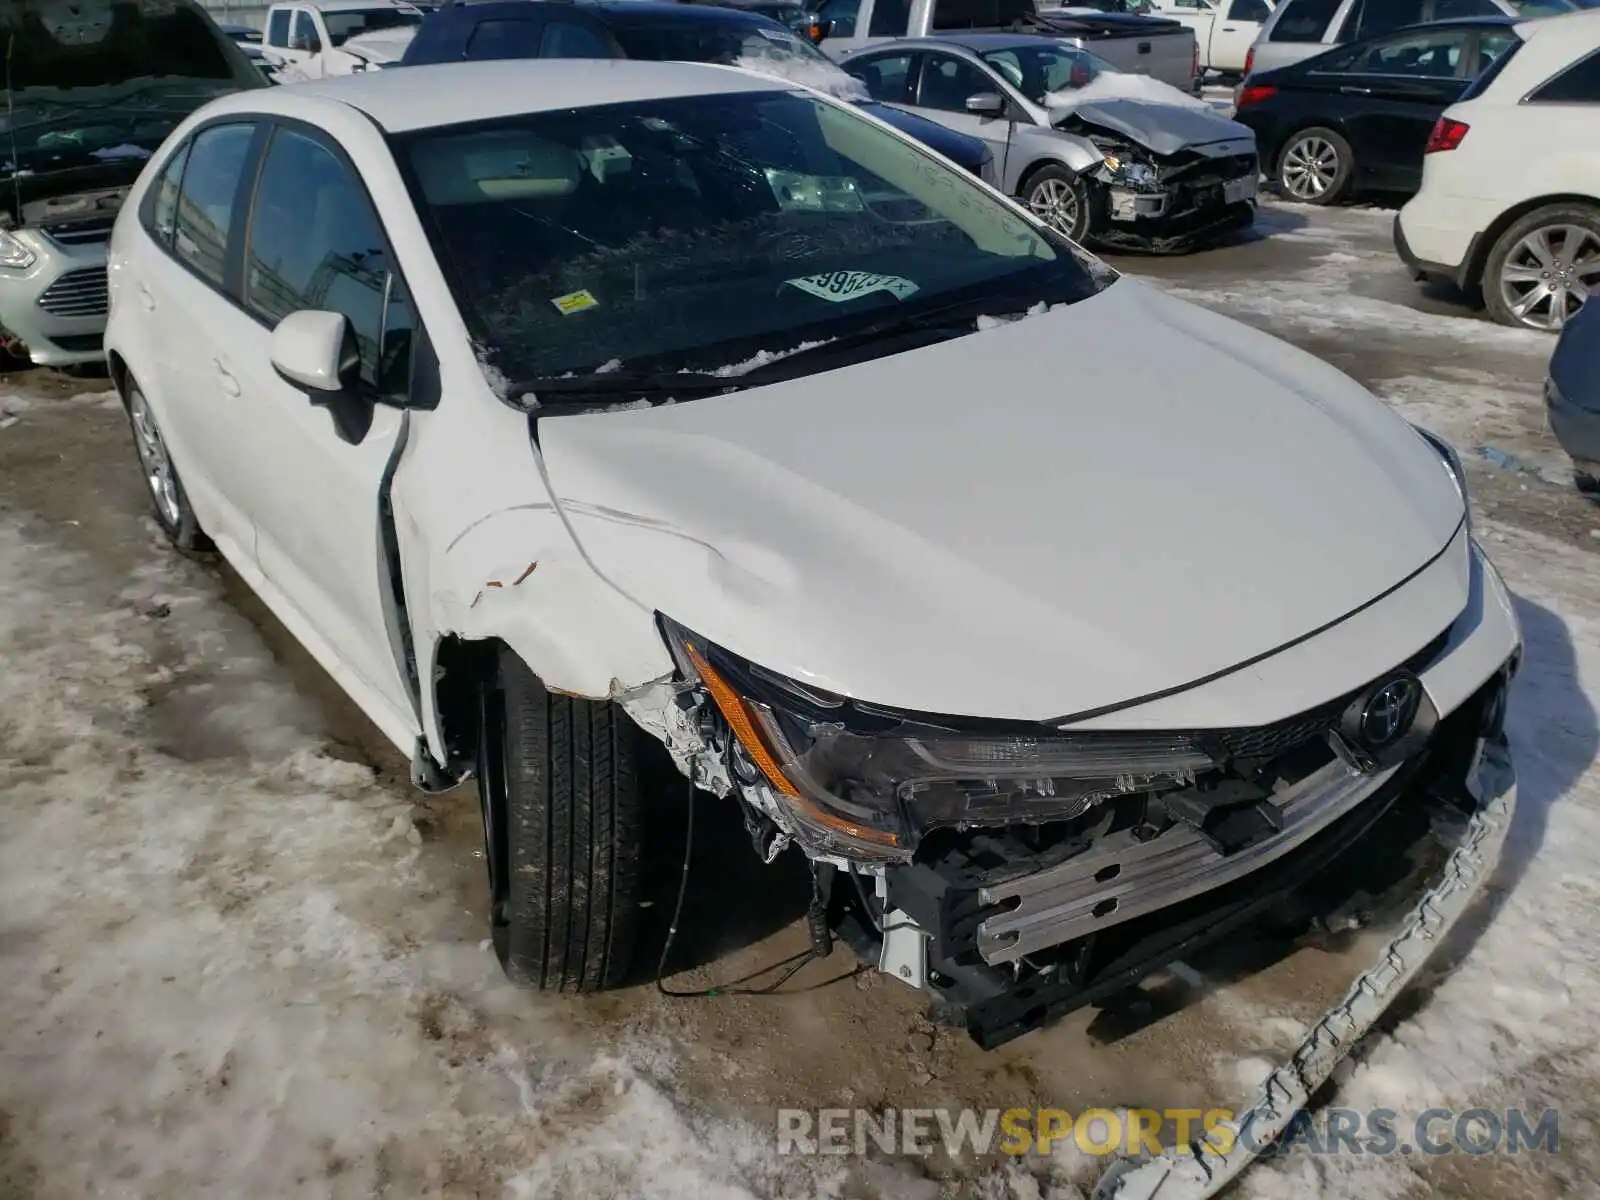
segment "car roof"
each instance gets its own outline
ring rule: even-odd
[[[903,38],[871,43],[865,50],[876,51],[889,47],[918,47],[947,46],[979,52],[1033,45],[1059,45],[1059,40],[1029,33],[987,32],[944,33],[931,37]]]
[[[704,95],[782,91],[793,87],[782,80],[717,65],[604,59],[515,59],[426,65],[347,75],[240,93],[216,102],[212,110],[290,115],[304,113],[303,103],[350,106],[364,113],[386,132],[398,133],[538,112]]]
[[[741,22],[766,21],[764,17],[737,7],[724,7],[707,0],[684,2],[680,0],[455,0],[440,11],[468,12],[483,14],[514,12],[534,7],[546,9],[580,9],[604,22],[624,23],[636,17],[665,17],[677,20],[706,22],[725,21]]]
[[[406,0],[280,0],[280,3],[299,3],[306,7],[311,7],[323,12],[362,11],[391,8],[408,8],[415,7]]]

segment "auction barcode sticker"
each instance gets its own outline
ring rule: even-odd
[[[787,280],[787,284],[816,297],[834,302],[842,302],[875,292],[886,291],[903,300],[920,290],[917,284],[901,277],[861,271],[838,271]]]

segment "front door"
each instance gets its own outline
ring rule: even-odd
[[[921,71],[915,83],[912,111],[962,133],[984,140],[989,146],[1002,179],[1006,178],[1005,164],[1012,128],[1011,101],[999,80],[972,62],[957,56],[940,52],[922,53]],[[983,93],[999,95],[1006,101],[1006,110],[1001,116],[980,116],[967,111],[967,97]]]
[[[228,307],[231,347],[224,363],[241,390],[239,402],[248,414],[248,452],[235,485],[256,522],[257,555],[268,584],[286,603],[285,623],[299,617],[333,659],[330,669],[389,734],[402,744],[415,725],[412,695],[390,639],[379,508],[381,485],[404,422],[400,408],[409,387],[412,311],[375,210],[353,169],[319,136],[280,126],[270,135],[256,184],[243,254],[241,307]],[[362,381],[345,396],[343,437],[330,409],[276,374],[270,352],[272,330],[285,315],[307,309],[341,312],[348,318],[359,349]]]

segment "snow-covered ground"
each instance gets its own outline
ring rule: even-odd
[[[772,1109],[782,1105],[1238,1104],[1361,960],[1311,948],[1237,977],[1183,969],[1165,983],[1177,1010],[1109,1041],[1086,1013],[989,1055],[919,1022],[917,998],[891,982],[865,977],[772,1000],[664,1001],[647,984],[583,1001],[533,996],[504,985],[485,946],[471,792],[422,801],[287,641],[224,573],[168,553],[147,518],[115,398],[30,378],[0,390],[0,1197],[365,1196],[619,1197],[1078,1200],[1099,1163],[1067,1151],[1053,1160],[959,1165],[777,1157]],[[1506,476],[1474,456],[1471,470],[1503,503],[1477,526],[1516,592],[1529,648],[1510,719],[1521,782],[1517,823],[1489,902],[1440,958],[1441,970],[1368,1045],[1328,1101],[1349,1106],[1561,1109],[1561,1152],[1553,1158],[1293,1158],[1254,1167],[1237,1194],[1274,1200],[1442,1195],[1505,1198],[1599,1195],[1600,950],[1588,926],[1600,895],[1593,847],[1600,842],[1600,541],[1570,536],[1582,506],[1547,478]],[[1559,479],[1562,464],[1538,426],[1537,379],[1549,344],[1417,298],[1382,250],[1382,213],[1269,212],[1266,239],[1182,261],[1123,264],[1186,296],[1274,329],[1332,358],[1463,447],[1499,445]],[[797,930],[778,928],[731,946],[707,969],[722,979],[797,949]],[[819,985],[849,967],[842,950],[800,978]]]

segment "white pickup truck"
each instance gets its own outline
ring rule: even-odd
[[[403,0],[309,0],[299,3],[274,4],[268,11],[261,49],[278,83],[356,73],[397,63],[424,16],[423,10]]]
[[[875,42],[908,37],[932,37],[953,32],[1030,30],[1088,51],[1125,73],[1146,75],[1188,92],[1197,88],[1199,70],[1195,32],[1176,21],[1161,18],[1086,11],[1067,11],[1036,8],[1034,0],[823,0],[814,12],[822,50],[835,58]]]
[[[1227,76],[1243,76],[1247,54],[1274,8],[1274,0],[1157,0],[1149,10],[1151,15],[1172,19],[1192,29],[1195,33],[1201,73],[1213,72]]]

